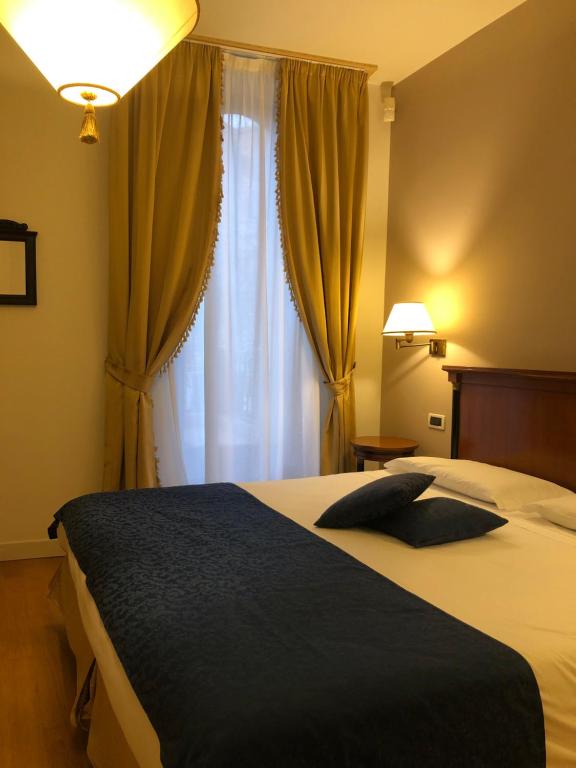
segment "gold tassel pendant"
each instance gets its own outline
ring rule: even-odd
[[[93,93],[85,92],[80,95],[88,102],[85,107],[83,120],[79,137],[80,141],[84,143],[90,144],[99,143],[99,134],[96,123],[95,109],[91,102],[97,97]]]

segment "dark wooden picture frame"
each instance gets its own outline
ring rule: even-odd
[[[25,275],[25,293],[0,293],[0,305],[37,305],[36,270],[36,242],[37,232],[29,231],[27,224],[13,221],[0,219],[0,242],[21,242],[25,245],[23,255]]]

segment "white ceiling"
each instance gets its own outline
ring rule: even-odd
[[[393,81],[398,82],[521,3],[525,0],[241,0],[200,0],[201,12],[195,33],[212,37],[273,47],[379,65],[379,69],[372,77],[371,82]],[[44,89],[47,83],[0,24],[0,83],[10,81]]]
[[[398,82],[518,5],[525,0],[242,0],[200,0],[201,12],[195,34],[374,64],[379,68],[370,82],[392,81]]]

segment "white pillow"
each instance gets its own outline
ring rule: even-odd
[[[576,494],[572,493],[570,496],[566,496],[538,501],[527,505],[522,508],[522,512],[535,512],[554,523],[564,527],[576,530]]]
[[[564,496],[573,496],[572,491],[545,480],[511,470],[474,461],[420,456],[394,459],[384,466],[391,472],[422,472],[436,476],[434,484],[488,503],[495,503],[499,509],[518,509],[527,504],[545,499]]]

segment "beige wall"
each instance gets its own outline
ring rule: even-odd
[[[396,86],[397,118],[392,130],[388,253],[386,279],[386,312],[397,301],[421,300],[427,303],[440,336],[448,337],[447,359],[430,358],[423,350],[395,351],[392,340],[383,340],[382,431],[418,439],[423,454],[449,455],[449,432],[435,432],[425,427],[428,411],[450,414],[451,390],[441,364],[576,370],[576,173],[576,3],[572,0],[530,0]]]
[[[0,306],[0,559],[45,552],[46,528],[57,508],[71,497],[98,489],[100,483],[103,433],[103,360],[105,355],[107,250],[105,179],[106,165],[106,139],[100,146],[82,146],[77,138],[82,111],[62,101],[0,26],[0,217],[25,222],[38,233],[37,248],[38,307]],[[105,137],[105,116],[99,123]]]

